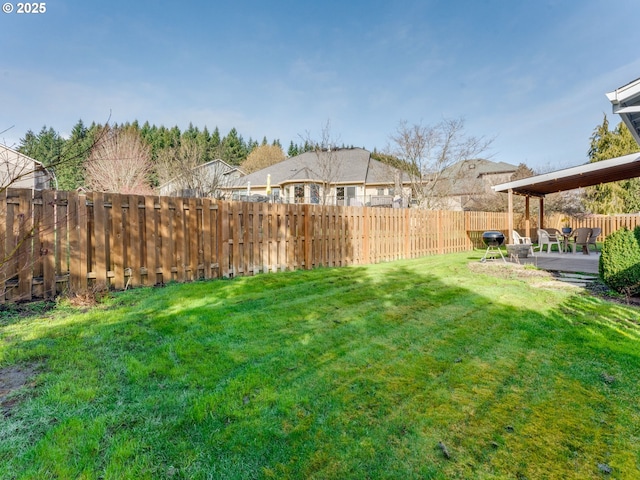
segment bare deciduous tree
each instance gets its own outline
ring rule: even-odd
[[[334,138],[331,133],[330,121],[328,119],[326,123],[322,128],[320,137],[317,141],[313,139],[308,131],[306,137],[302,138],[305,144],[310,145],[316,157],[316,164],[312,172],[320,183],[319,200],[322,205],[333,203],[329,201],[332,189],[340,178],[342,173],[342,167],[339,161],[337,153],[339,139]]]
[[[482,137],[467,136],[464,131],[464,121],[461,119],[445,120],[431,127],[420,124],[409,125],[406,121],[401,121],[395,133],[390,138],[393,143],[391,149],[393,154],[409,165],[408,173],[411,180],[413,198],[423,208],[440,208],[451,189],[451,179],[443,179],[443,173],[447,167],[463,160],[476,158],[487,150],[493,140]]]
[[[206,152],[203,145],[194,139],[188,138],[183,138],[178,146],[163,150],[158,157],[157,164],[158,177],[161,185],[161,193],[169,195],[185,195],[203,197],[220,197],[220,187],[226,184],[226,176],[229,172],[230,167],[220,160],[215,160],[206,164],[202,162]]]
[[[152,167],[150,147],[141,140],[137,132],[127,129],[105,127],[107,131],[93,147],[85,165],[87,182],[89,187],[97,191],[131,194],[151,194],[152,190],[149,181],[149,176]]]

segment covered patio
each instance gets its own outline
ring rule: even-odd
[[[537,198],[539,203],[539,225],[541,229],[545,228],[544,209],[544,199],[547,194],[571,190],[633,178],[640,177],[640,152],[619,157],[569,168],[493,186],[494,191],[508,193],[508,220],[509,244],[513,241],[510,235],[514,228],[513,195],[525,196],[525,235],[531,238],[530,209],[530,198]],[[640,78],[606,95],[612,104],[614,113],[618,114],[629,129],[636,142],[640,145]],[[553,271],[566,271],[598,274],[599,255],[545,253],[541,252],[525,259],[521,263],[531,263],[543,269]]]
[[[640,177],[640,152],[597,162],[582,165],[493,186],[493,190],[497,192],[504,192],[508,194],[509,232],[513,230],[514,225],[513,216],[513,195],[525,196],[525,226],[526,236],[531,237],[530,218],[530,201],[531,197],[538,198],[539,204],[539,222],[540,228],[544,228],[544,198],[547,194],[570,190],[633,178]],[[611,92],[606,94],[613,106],[613,113],[618,114],[629,129],[636,142],[640,145],[640,78]]]
[[[513,195],[520,195],[525,197],[525,235],[531,238],[530,215],[530,198],[537,198],[539,203],[539,222],[540,228],[545,228],[544,213],[544,199],[547,194],[587,187],[631,178],[640,177],[640,152],[624,156],[569,168],[493,186],[493,190],[497,192],[503,192],[508,194],[508,229],[510,233],[514,228]]]

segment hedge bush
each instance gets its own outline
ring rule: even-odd
[[[623,228],[613,233],[607,237],[604,243],[599,261],[599,272],[600,276],[607,286],[621,293],[628,295],[635,295],[640,294],[640,227],[636,227],[633,232],[624,226]]]

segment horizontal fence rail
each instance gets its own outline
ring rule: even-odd
[[[466,212],[402,209],[237,202],[227,202],[204,198],[188,198],[7,189],[0,199],[0,302],[26,301],[35,298],[52,298],[62,293],[107,288],[121,290],[129,287],[239,276],[298,269],[367,264],[446,253],[468,251],[482,246],[481,232],[491,230],[506,231],[507,213]],[[605,235],[624,225],[636,226],[639,217],[622,216],[618,221],[606,216],[591,226],[603,226]]]

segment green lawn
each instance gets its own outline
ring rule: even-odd
[[[474,268],[484,251],[369,266],[292,272],[115,293],[91,310],[60,303],[54,310],[28,315],[5,311],[0,320],[0,384],[4,416],[0,424],[0,479],[46,478],[331,479],[640,479],[640,309],[598,299],[581,291],[547,287],[533,278],[504,274],[499,278]],[[21,372],[26,384],[6,394],[8,378]]]

